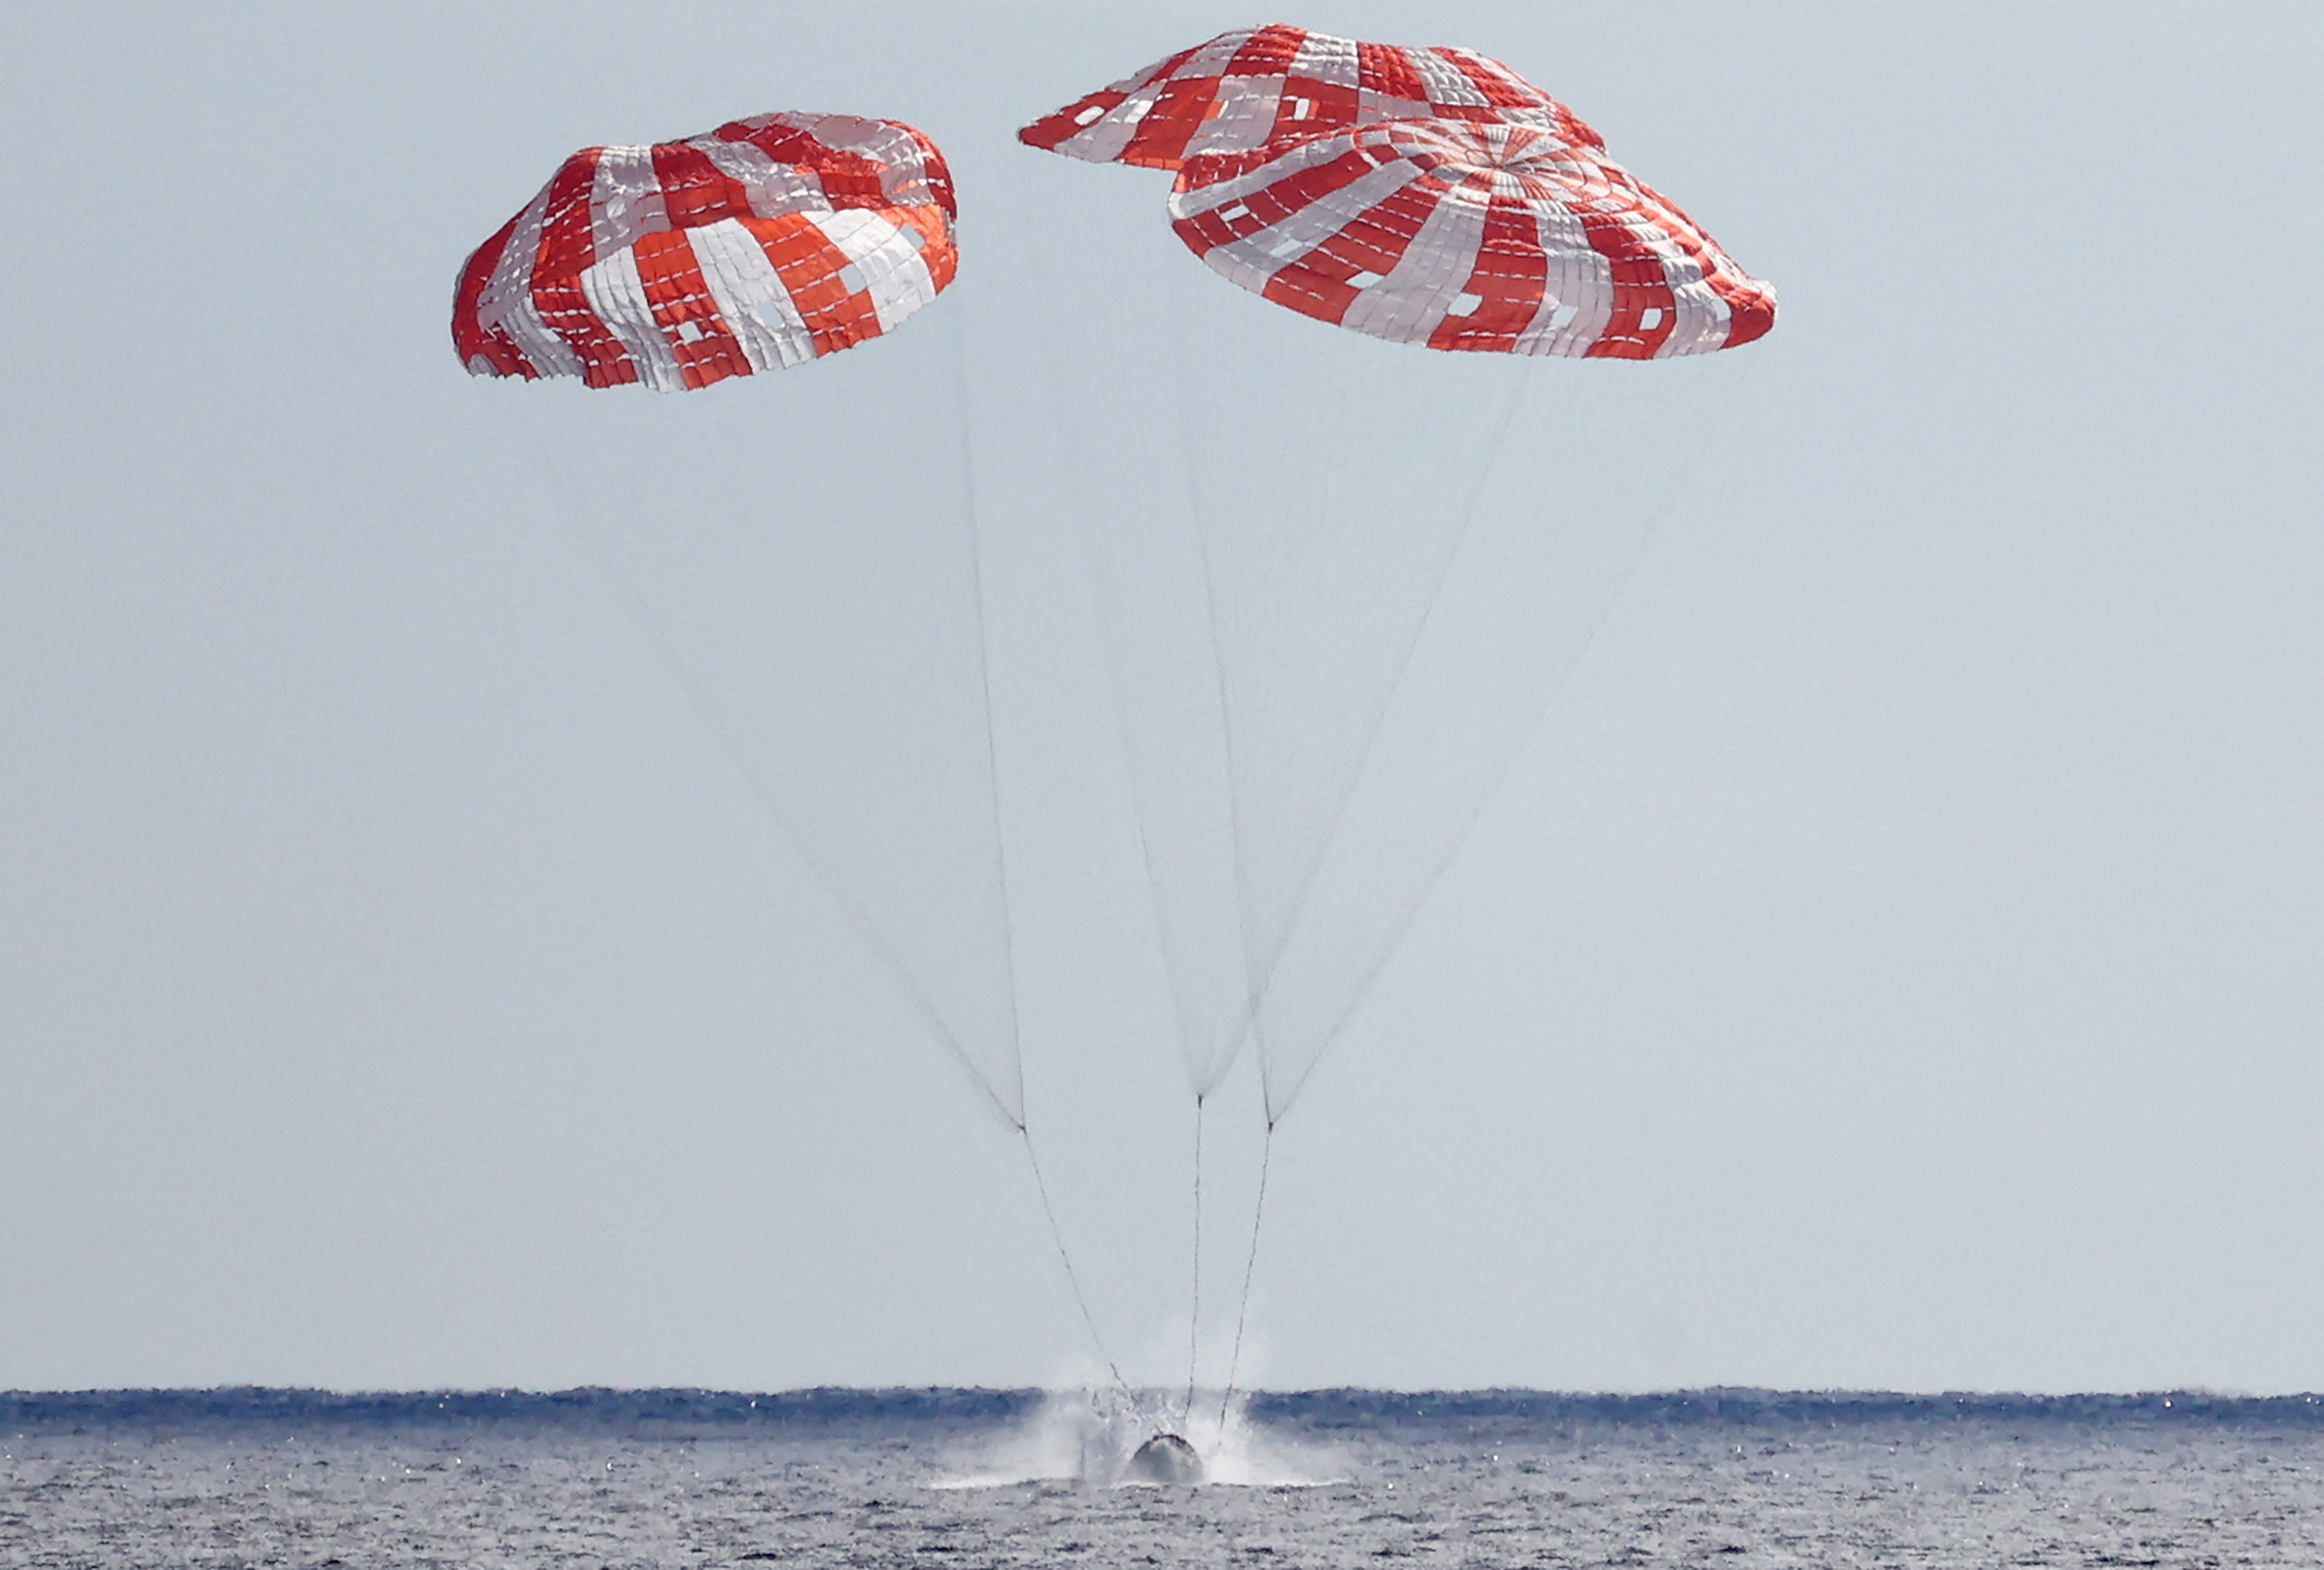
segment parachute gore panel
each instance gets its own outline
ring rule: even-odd
[[[456,351],[472,374],[521,377],[577,376],[595,388],[640,383],[661,392],[703,387],[727,377],[793,365],[890,331],[949,284],[956,269],[954,192],[945,159],[927,135],[899,122],[786,112],[733,121],[708,134],[665,144],[587,148],[570,156],[531,201],[468,258],[458,281],[451,325]]]
[[[1775,291],[1746,273],[1683,212],[1589,143],[1577,143],[1543,126],[1433,118],[1394,121],[1187,160],[1168,204],[1176,230],[1187,246],[1222,276],[1288,309],[1381,338],[1444,349],[1651,360],[1720,350],[1764,336],[1775,321]]]
[[[1461,121],[1506,121],[1540,125],[1569,143],[1600,149],[1603,140],[1563,106],[1499,62],[1465,48],[1407,48],[1373,43],[1276,24],[1230,32],[1171,57],[1021,128],[1019,138],[1029,145],[1092,162],[1115,162],[1173,170],[1198,154],[1250,151],[1287,136],[1317,134],[1394,119],[1434,117]]]

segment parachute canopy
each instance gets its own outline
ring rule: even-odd
[[[1194,156],[1181,166],[1169,206],[1177,236],[1217,273],[1282,306],[1381,338],[1439,349],[1649,360],[1716,351],[1762,337],[1775,321],[1774,290],[1748,274],[1677,208],[1592,147],[1539,125],[1411,118],[1279,141],[1252,151]]]
[[[1175,171],[1190,156],[1254,150],[1287,136],[1329,133],[1390,119],[1422,117],[1536,124],[1575,144],[1602,148],[1601,138],[1563,106],[1497,60],[1463,48],[1409,48],[1360,42],[1280,24],[1229,32],[1168,58],[1020,129],[1019,139],[1029,145],[1091,162],[1117,162]]]
[[[1282,306],[1379,337],[1438,348],[1599,358],[1654,359],[1711,352],[1761,337],[1775,322],[1775,291],[1746,272],[1680,209],[1606,155],[1604,139],[1563,106],[1499,62],[1469,50],[1378,45],[1277,24],[1222,33],[1020,129],[1020,141],[1087,161],[1127,162],[1176,171],[1170,210],[1178,236],[1215,272]]]
[[[591,147],[572,154],[529,204],[467,258],[456,286],[452,327],[456,351],[472,374],[521,377],[576,376],[595,388],[641,382],[660,392],[703,387],[727,377],[793,365],[890,332],[947,286],[955,273],[955,202],[947,165],[931,140],[909,125],[845,115],[781,112],[732,122],[699,137],[647,146]]]

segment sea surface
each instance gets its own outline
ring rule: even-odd
[[[2324,1565],[2324,1403],[2319,1398],[1904,1396],[1724,1390],[1609,1398],[1506,1391],[1409,1394],[1345,1390],[1253,1396],[1221,1421],[1213,1397],[1187,1413],[1163,1398],[1107,1402],[1084,1394],[947,1390],[742,1394],[678,1390],[350,1395],[242,1390],[0,1395],[0,1566],[538,1566],[1428,1565],[1912,1566]],[[1120,1476],[1138,1443],[1157,1428],[1185,1430],[1210,1468],[1202,1485],[1135,1483]]]

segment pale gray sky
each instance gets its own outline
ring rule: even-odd
[[[779,106],[901,117],[942,143],[962,184],[963,282],[896,343],[966,369],[977,417],[1030,1114],[1102,1326],[1137,1373],[1167,1380],[1184,1330],[1186,1125],[1074,496],[1099,458],[1024,433],[1062,351],[1025,314],[1102,302],[1095,282],[1024,282],[1029,190],[1069,189],[1009,137],[1018,122],[1253,14],[1211,5],[98,5],[13,9],[0,29],[7,377],[0,409],[0,1387],[271,1382],[341,1386],[1023,1382],[1069,1375],[1085,1354],[1019,1150],[936,1050],[750,798],[543,484],[540,414],[461,374],[444,328],[456,264],[577,145],[672,136]],[[1337,5],[1279,18],[1358,36],[1480,47],[1549,88],[1782,291],[1783,319],[1573,679],[1279,1139],[1253,1328],[1267,1383],[2316,1389],[2324,1385],[2324,1094],[2323,362],[2316,289],[2324,19],[2299,4],[2201,9],[2106,5]],[[1222,1221],[1248,1187],[1255,1098],[1240,1075],[1214,1114]],[[818,466],[877,474],[871,436],[815,444]],[[1110,222],[1138,171],[1074,169]],[[785,482],[770,453],[709,494],[747,498]]]

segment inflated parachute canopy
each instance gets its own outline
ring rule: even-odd
[[[1655,359],[1718,351],[1765,336],[1775,320],[1775,290],[1748,273],[1679,208],[1607,156],[1603,139],[1563,105],[1501,63],[1467,49],[1386,46],[1276,25],[1222,33],[1021,129],[1020,141],[1074,157],[1176,170],[1170,213],[1179,237],[1215,272],[1286,308],[1382,338],[1437,348],[1619,359]]]
[[[595,388],[640,383],[659,391],[699,388],[732,376],[794,365],[890,332],[950,283],[956,269],[955,201],[946,162],[929,137],[903,123],[835,115],[779,113],[731,122],[706,134],[650,146],[592,147],[572,154],[530,203],[469,257],[458,279],[451,326],[456,351],[472,374],[519,377],[577,376]]]
[[[1538,126],[1415,118],[1279,142],[1251,152],[1198,156],[1182,166],[1169,204],[1175,228],[1185,244],[1221,275],[1288,309],[1381,338],[1442,349],[1648,360],[1710,352],[1758,338],[1774,325],[1774,290],[1746,273],[1676,207],[1609,161]]]
[[[1091,162],[1116,162],[1175,171],[1190,156],[1254,150],[1284,137],[1336,131],[1386,120],[1421,117],[1537,124],[1582,146],[1602,147],[1602,140],[1564,106],[1502,63],[1469,50],[1451,47],[1411,48],[1367,42],[1281,24],[1231,31],[1156,63],[1020,129],[1019,139],[1029,145]]]

